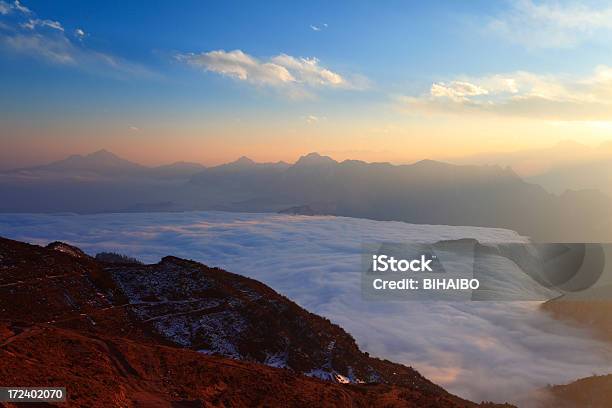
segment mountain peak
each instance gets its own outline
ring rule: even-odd
[[[412,164],[413,166],[420,167],[428,168],[441,167],[450,166],[448,165],[450,164],[439,161],[430,159],[422,159]]]
[[[105,149],[101,149],[87,155],[87,157],[94,158],[118,158],[118,156],[111,152]]]
[[[105,149],[101,149],[83,157],[79,160],[82,165],[102,166],[123,167],[142,167],[135,163],[129,161],[120,157],[113,153]]]
[[[305,165],[309,166],[318,165],[322,165],[337,164],[338,162],[334,160],[330,157],[321,155],[315,152],[312,152],[308,154],[300,157],[298,161],[294,165]]]
[[[246,156],[241,156],[240,158],[229,164],[235,165],[248,166],[250,166],[256,164],[254,161]]]
[[[109,170],[114,171],[118,169],[140,169],[144,167],[140,165],[122,158],[107,150],[102,149],[86,155],[72,155],[62,160],[45,165],[36,167],[36,169],[65,172],[70,171],[83,171],[104,172]]]

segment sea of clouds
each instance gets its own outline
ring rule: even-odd
[[[76,215],[0,214],[0,236],[40,244],[60,240],[78,246],[91,255],[103,251],[121,252],[147,262],[156,262],[166,254],[192,259],[260,280],[311,311],[329,318],[352,334],[362,349],[376,356],[413,366],[430,379],[456,394],[474,400],[519,401],[533,389],[550,384],[563,384],[582,377],[612,372],[612,348],[608,344],[595,340],[589,332],[552,319],[539,310],[537,302],[464,302],[366,301],[361,298],[360,274],[363,243],[416,241],[425,242],[473,237],[482,242],[524,242],[525,238],[511,231],[500,229],[422,225],[338,217],[313,217],[270,214],[254,214],[210,212]]]

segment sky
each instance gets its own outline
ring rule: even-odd
[[[196,1],[160,2],[0,0],[0,169],[35,164],[105,148],[140,163],[152,165],[184,160],[213,165],[245,155],[259,161],[292,161],[313,150],[336,158],[405,163],[425,158],[442,159],[486,152],[546,147],[568,138],[594,146],[612,138],[612,5],[602,1],[587,2],[534,0],[408,2],[404,1],[212,2]]]

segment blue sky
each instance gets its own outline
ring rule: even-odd
[[[57,157],[67,152],[48,147],[59,140],[82,152],[102,146],[132,154],[143,138],[160,147],[140,156],[145,161],[163,161],[163,138],[182,136],[185,148],[168,155],[169,160],[212,143],[228,157],[240,151],[220,143],[220,137],[261,158],[276,158],[262,152],[278,138],[293,146],[276,155],[289,160],[304,148],[350,155],[346,145],[356,144],[353,154],[371,159],[410,160],[441,148],[459,150],[459,142],[486,150],[521,148],[533,143],[526,138],[508,136],[509,129],[522,134],[527,128],[541,136],[541,145],[569,137],[593,143],[606,139],[612,117],[612,100],[600,91],[609,87],[608,71],[612,65],[612,8],[604,2],[574,2],[515,0],[503,1],[271,2],[158,2],[2,0],[0,4],[0,117],[3,130],[0,141],[7,144],[13,161],[28,156],[37,145]],[[189,160],[210,161],[213,155],[190,155]],[[129,135],[133,142],[119,143]]]

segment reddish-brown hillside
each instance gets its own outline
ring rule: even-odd
[[[452,395],[423,377],[412,368],[373,358],[360,351],[352,337],[337,325],[306,311],[259,282],[191,261],[168,257],[154,265],[100,262],[65,244],[55,243],[45,248],[0,238],[0,384],[8,386],[67,386],[70,406],[89,407],[312,406],[468,407],[476,405]]]

